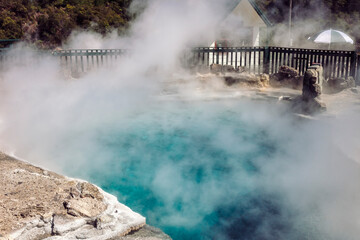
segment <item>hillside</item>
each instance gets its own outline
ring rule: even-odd
[[[130,17],[127,11],[131,0],[33,0],[0,0],[0,39],[23,39],[35,43],[41,47],[51,47],[59,45],[63,40],[67,38],[74,29],[85,29],[104,34],[116,29],[120,32],[126,29]]]
[[[0,39],[22,39],[34,43],[40,47],[55,47],[61,44],[70,34],[73,30],[78,29],[91,30],[105,35],[111,31],[116,30],[120,33],[124,32],[128,26],[129,21],[134,17],[129,13],[128,9],[132,0],[10,0],[0,0]],[[312,34],[326,28],[333,28],[340,29],[355,37],[358,43],[360,43],[360,0],[293,0],[293,26],[301,28],[299,32],[302,34]],[[276,26],[287,26],[288,22],[289,4],[290,0],[254,0],[266,14]],[[240,0],[228,0],[229,2]]]

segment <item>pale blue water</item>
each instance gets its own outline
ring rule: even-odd
[[[90,150],[89,160],[92,164],[84,166],[86,173],[74,169],[73,173],[78,176],[83,174],[89,180],[99,185],[105,190],[116,195],[120,201],[147,217],[147,223],[160,228],[174,239],[286,239],[290,232],[296,235],[297,231],[287,219],[291,216],[292,212],[283,206],[283,198],[276,191],[267,189],[262,166],[267,164],[284,151],[286,139],[292,137],[277,134],[276,128],[283,124],[288,124],[283,115],[285,110],[273,104],[243,102],[229,100],[225,101],[156,103],[129,115],[124,122],[107,126],[103,126],[94,133],[95,148]]]

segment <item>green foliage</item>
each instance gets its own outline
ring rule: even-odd
[[[21,38],[34,43],[40,43],[46,47],[52,47],[60,45],[71,33],[75,29],[84,29],[96,31],[102,34],[106,34],[115,29],[119,31],[127,27],[130,17],[127,12],[127,8],[129,7],[131,0],[14,0],[10,1],[6,0],[0,0],[0,39],[17,39]]]
[[[53,47],[62,43],[70,34],[75,29],[81,29],[92,30],[102,34],[106,34],[113,30],[117,30],[120,32],[126,28],[131,17],[127,10],[132,0],[10,0],[0,0],[0,39],[9,39],[20,38],[32,42],[39,42],[48,47]],[[325,28],[330,27],[341,29],[356,37],[360,43],[360,0],[293,0],[293,19],[294,23],[312,19]],[[263,9],[272,22],[286,24],[288,20],[289,0],[254,0]],[[327,8],[327,14],[317,14]]]

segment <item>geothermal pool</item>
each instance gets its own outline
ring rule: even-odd
[[[120,123],[103,126],[92,134],[94,142],[87,154],[88,160],[81,167],[67,170],[69,175],[82,176],[118,197],[119,201],[147,217],[147,223],[160,228],[175,240],[186,239],[336,239],[327,224],[322,221],[332,217],[329,208],[336,209],[333,205],[322,206],[325,197],[331,202],[337,200],[336,196],[340,193],[338,179],[334,180],[334,171],[343,184],[355,171],[351,161],[343,162],[342,154],[335,151],[334,161],[321,149],[329,147],[328,142],[318,141],[319,134],[325,139],[330,135],[326,121],[321,124],[300,120],[289,113],[287,106],[275,102],[253,101],[234,99],[219,100],[185,101],[174,100],[151,103],[145,108],[131,113]],[[341,167],[337,166],[341,158]]]

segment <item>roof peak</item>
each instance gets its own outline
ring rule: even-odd
[[[234,5],[231,10],[234,10],[241,2],[242,1],[248,1],[252,6],[257,13],[265,23],[267,26],[271,26],[273,25],[266,15],[261,9],[258,5],[254,0],[236,0],[232,3],[234,3]]]

